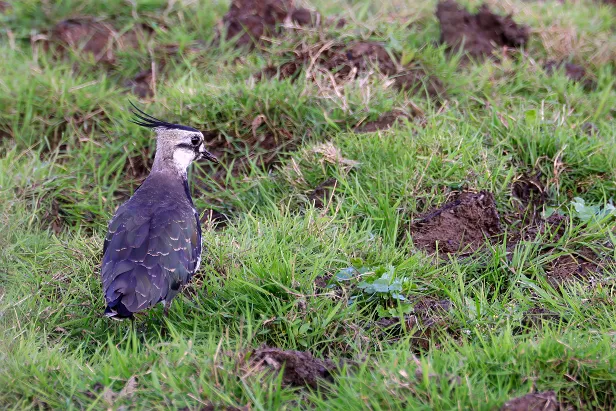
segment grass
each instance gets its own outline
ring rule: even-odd
[[[18,1],[3,16],[0,73],[0,374],[0,403],[5,409],[199,408],[247,407],[251,409],[495,409],[511,398],[532,392],[554,390],[561,403],[582,409],[612,409],[616,404],[614,217],[583,221],[570,202],[575,196],[602,207],[616,194],[615,66],[605,53],[616,49],[611,7],[584,0],[567,4],[515,1],[492,5],[498,12],[516,12],[515,19],[532,26],[534,35],[521,56],[460,66],[436,42],[440,33],[433,11],[435,4],[413,1],[310,3],[324,15],[341,15],[350,22],[344,29],[325,29],[327,35],[347,43],[359,38],[382,41],[390,51],[409,57],[443,81],[448,93],[441,105],[423,96],[397,91],[377,72],[334,87],[325,73],[316,73],[314,79],[255,81],[250,76],[268,65],[286,61],[297,43],[316,44],[320,34],[286,35],[252,52],[238,51],[229,41],[215,42],[215,26],[227,9],[227,3],[141,1],[128,3]],[[175,301],[167,319],[159,306],[139,317],[134,327],[104,319],[99,267],[106,222],[140,182],[154,148],[150,133],[128,122],[128,98],[123,83],[155,62],[160,72],[154,97],[140,103],[150,114],[220,133],[224,171],[197,164],[191,171],[192,192],[198,209],[223,212],[231,218],[226,226],[204,227],[204,261],[192,284]],[[433,257],[416,247],[407,232],[410,222],[451,198],[459,189],[493,192],[506,235],[476,254]],[[145,22],[152,24],[156,39],[117,53],[114,67],[104,67],[79,51],[59,59],[39,41],[30,41],[62,19],[78,15],[96,15],[123,31]],[[345,363],[342,370],[316,388],[286,386],[281,375],[267,372],[244,361],[249,352],[262,345],[304,351]],[[511,185],[538,171],[547,199],[540,209],[559,213],[566,222],[561,233],[540,229],[521,241],[515,240],[523,223]],[[592,276],[560,284],[549,281],[554,262],[590,250],[598,270]],[[568,80],[562,72],[548,77],[540,65],[547,59],[564,59],[584,63],[598,83],[594,91]],[[373,282],[389,266],[410,301],[398,303],[387,292],[371,297],[356,286],[361,281]],[[393,109],[423,113],[386,131],[359,135],[353,127]],[[332,177],[338,186],[321,210],[308,200],[312,189]],[[362,277],[333,283],[333,288],[316,287],[320,281],[358,264],[369,268]],[[415,303],[421,299],[450,300],[452,309],[424,319]],[[250,143],[269,134],[286,140],[273,161],[263,161],[272,151]],[[176,44],[184,51],[197,41],[202,47],[161,62],[161,44]],[[399,315],[397,326],[387,330],[377,324],[387,310]],[[529,323],[529,309],[547,309],[553,316]],[[412,307],[418,320],[414,329],[405,315]],[[241,172],[230,172],[237,161],[246,163]],[[586,133],[589,122],[596,132]]]

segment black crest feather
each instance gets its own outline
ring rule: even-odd
[[[172,123],[160,120],[146,113],[137,107],[135,105],[132,101],[129,101],[131,106],[137,111],[131,110],[132,114],[137,118],[129,120],[133,123],[143,127],[150,128],[156,128],[177,129],[181,130],[199,132],[197,129],[190,127]]]

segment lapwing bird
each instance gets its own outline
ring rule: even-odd
[[[115,319],[133,318],[133,314],[163,302],[165,316],[172,300],[198,269],[201,259],[201,229],[198,214],[193,204],[187,180],[187,169],[193,161],[203,158],[217,163],[216,158],[205,149],[203,134],[194,128],[162,121],[143,112],[133,105],[137,112],[133,112],[136,118],[132,122],[151,129],[157,134],[156,151],[153,166],[149,175],[128,201],[119,207],[110,222],[104,244],[101,274],[106,306],[105,315]]]

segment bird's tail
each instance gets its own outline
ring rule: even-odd
[[[121,301],[121,299],[119,299],[106,306],[104,313],[104,315],[114,320],[120,321],[128,318],[131,319],[133,318],[133,313],[128,310]]]

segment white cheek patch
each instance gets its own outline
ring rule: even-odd
[[[173,154],[174,163],[177,168],[182,171],[186,171],[187,167],[194,161],[195,155],[194,151],[185,149],[176,149]]]

